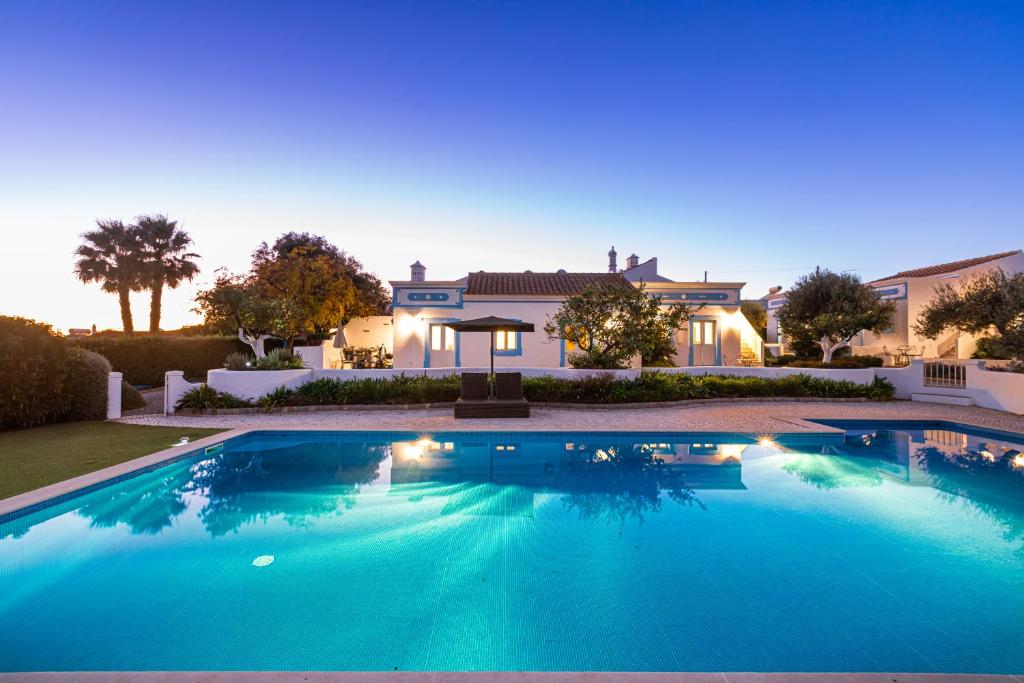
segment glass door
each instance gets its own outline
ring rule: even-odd
[[[691,345],[693,361],[693,365],[698,366],[716,365],[717,351],[717,321],[711,320],[693,320],[691,324]]]
[[[456,332],[440,323],[431,323],[429,327],[429,338],[427,342],[429,346],[429,367],[455,367],[455,339]]]

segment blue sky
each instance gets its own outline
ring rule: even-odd
[[[284,3],[8,2],[0,7],[0,312],[44,319],[59,327],[118,324],[116,300],[71,278],[72,250],[93,219],[165,211],[191,232],[204,259],[203,285],[217,266],[243,269],[254,246],[290,229],[324,233],[386,279],[407,277],[409,263],[419,258],[433,277],[459,277],[469,270],[603,270],[608,247],[659,258],[663,273],[678,279],[708,277],[749,282],[744,295],[753,298],[817,265],[876,277],[909,267],[1024,247],[1024,2],[434,2]],[[191,321],[191,286],[165,298],[165,328]],[[142,299],[134,306],[137,323],[144,326],[148,308]]]

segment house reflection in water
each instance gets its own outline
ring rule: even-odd
[[[595,435],[595,441],[544,441],[521,436],[511,439],[460,435],[461,442],[446,441],[442,436],[392,444],[391,484],[411,500],[424,496],[446,496],[448,501],[442,513],[512,516],[533,516],[536,495],[561,495],[564,503],[585,517],[632,518],[643,520],[644,513],[660,511],[663,500],[702,507],[696,491],[703,489],[743,489],[740,460],[745,445],[705,442],[693,444],[655,443],[633,443]]]

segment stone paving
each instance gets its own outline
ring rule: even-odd
[[[372,430],[444,430],[579,431],[615,430],[628,431],[725,431],[772,434],[805,431],[812,428],[801,420],[820,418],[888,419],[941,419],[1024,433],[1024,416],[979,408],[901,401],[872,403],[856,402],[797,402],[765,401],[748,403],[720,403],[670,407],[568,409],[534,408],[532,418],[513,419],[454,420],[451,409],[384,410],[203,416],[140,415],[121,418],[124,423],[152,425],[235,428],[245,427]]]

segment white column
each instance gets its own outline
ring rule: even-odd
[[[108,376],[107,420],[119,419],[121,416],[121,390],[123,377],[123,373],[119,372],[110,372]]]
[[[188,390],[191,384],[184,380],[184,375],[183,371],[165,371],[164,396],[163,415],[168,415],[172,414],[176,403],[183,393]]]

